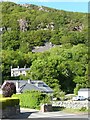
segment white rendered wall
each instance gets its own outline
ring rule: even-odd
[[[82,96],[86,98],[90,97],[89,96],[89,95],[88,91],[78,91],[78,96]]]

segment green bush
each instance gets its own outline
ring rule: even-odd
[[[70,100],[77,95],[72,94],[68,94],[66,95],[65,96],[65,100]]]
[[[27,92],[20,94],[12,95],[18,97],[20,100],[20,107],[23,107],[35,109],[35,108],[38,109],[40,108],[40,104],[45,102],[46,104],[46,100],[48,103],[50,100],[50,99],[47,95],[37,91],[27,91]]]
[[[88,109],[85,107],[83,107],[78,110],[80,111],[86,111]]]
[[[12,106],[14,107],[15,105],[19,105],[19,99],[14,97],[12,98],[6,97],[8,98],[0,98],[0,109],[4,109],[9,106],[9,107]]]

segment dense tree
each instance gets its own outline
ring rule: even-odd
[[[27,79],[29,78],[33,80],[42,80],[46,82],[49,86],[53,88],[55,92],[55,96],[57,96],[57,92],[61,94],[61,90],[65,92],[66,93],[71,93],[73,92],[77,93],[78,89],[82,87],[90,87],[88,83],[88,47],[87,49],[88,43],[88,37],[87,33],[88,29],[87,13],[67,12],[62,10],[58,10],[45,7],[42,7],[42,9],[38,6],[29,4],[27,7],[10,2],[0,2],[0,6],[3,8],[2,11],[2,20],[0,23],[0,28],[3,29],[3,32],[0,32],[2,39],[2,51],[0,51],[2,64],[0,66],[2,74],[2,77],[3,81],[9,79]],[[26,77],[21,76],[17,78],[12,78],[10,75],[10,69],[11,65],[14,67],[21,66],[19,67],[24,67],[24,65],[31,68]],[[41,53],[33,53],[31,52],[34,46],[42,46],[47,42],[52,42],[55,46],[51,49],[48,51]],[[27,22],[27,30],[25,31],[20,30],[20,25],[19,20],[21,19]]]
[[[4,97],[10,97],[14,94],[16,94],[16,87],[14,83],[12,82],[6,82],[5,85],[2,86],[3,96]]]
[[[23,7],[22,5],[18,5],[14,3],[10,2],[1,2],[0,4],[2,7],[2,22],[0,26],[3,27],[4,27],[4,32],[6,32],[2,35],[3,41],[3,49],[8,49],[6,48],[17,50],[15,49],[19,49],[24,52],[24,51],[28,52],[31,51],[34,46],[37,46],[44,45],[45,40],[46,41],[50,41],[54,44],[58,44],[58,45],[67,43],[71,43],[73,45],[77,45],[78,43],[82,43],[88,45],[87,43],[88,41],[87,28],[87,14],[83,13],[76,13],[63,11],[42,7],[42,10],[40,10],[40,7],[33,5],[28,5],[28,7]],[[20,31],[20,27],[19,22],[20,19],[27,21],[28,28],[27,31],[24,32]],[[75,29],[77,30],[72,30]],[[7,41],[6,39],[7,37]],[[82,19],[79,19],[80,18]]]

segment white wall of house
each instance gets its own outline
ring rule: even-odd
[[[11,75],[12,77],[15,76],[25,75],[25,77],[27,73],[25,72],[31,69],[29,68],[25,68],[27,67],[21,68],[19,68],[19,66],[16,68],[12,68],[11,66]]]
[[[13,68],[15,69],[11,69],[11,74],[12,78],[14,76],[19,76],[20,74],[19,68]]]
[[[26,71],[20,71],[20,72],[21,75],[25,75],[26,77]]]
[[[78,96],[82,96],[86,98],[88,98],[90,95],[90,89],[86,90],[79,90],[78,92]]]

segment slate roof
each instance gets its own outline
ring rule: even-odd
[[[48,50],[53,47],[55,46],[51,43],[45,43],[45,45],[44,46],[40,46],[34,47],[35,48],[31,51],[34,52],[43,52]]]
[[[26,71],[30,70],[30,68],[13,68],[12,71]]]
[[[28,90],[32,90],[39,91],[43,92],[43,91],[39,89],[39,88],[34,85],[26,83],[26,84],[23,88],[22,87],[20,91],[21,93],[24,92]]]
[[[12,82],[16,84],[16,82],[19,82],[19,86],[20,90],[21,93],[26,91],[29,90],[33,90],[47,93],[53,93],[53,90],[46,84],[42,81],[34,80],[36,81],[30,81],[30,82],[29,84],[27,80],[7,80],[7,82]],[[37,86],[36,84],[43,84],[41,86]]]

